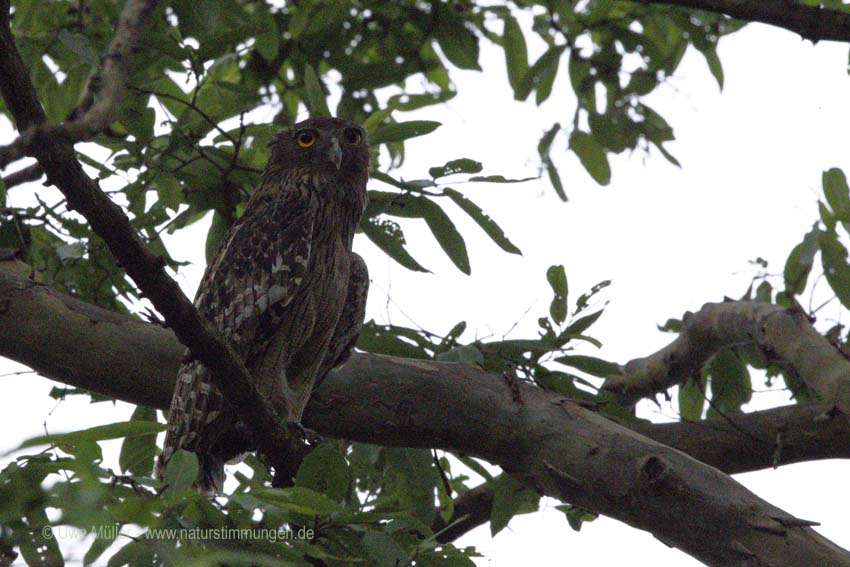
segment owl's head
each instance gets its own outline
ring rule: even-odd
[[[349,120],[322,117],[305,120],[276,135],[272,143],[272,153],[270,163],[280,170],[299,169],[310,171],[320,171],[338,178],[365,184],[369,167],[369,149],[365,129]]]

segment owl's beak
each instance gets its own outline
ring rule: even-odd
[[[337,170],[339,170],[341,166],[342,156],[342,150],[337,139],[334,136],[331,140],[327,155],[328,160],[335,165]]]

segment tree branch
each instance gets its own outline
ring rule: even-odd
[[[89,82],[88,91],[83,98],[84,102],[75,111],[76,119],[60,125],[48,125],[34,90],[17,105],[10,105],[10,98],[4,90],[3,97],[12,113],[18,129],[22,134],[8,146],[0,147],[0,169],[27,155],[36,156],[37,147],[43,145],[45,139],[51,139],[55,142],[73,143],[90,139],[105,130],[110,124],[126,89],[130,60],[140,44],[149,17],[159,0],[131,0],[126,2],[119,18],[116,33],[104,57],[101,69]],[[16,83],[9,88],[19,96],[29,89],[29,73],[18,55],[9,26],[7,1],[0,8],[4,12],[2,48],[9,60],[18,58],[18,62],[0,61],[0,68],[5,73],[14,70],[20,74],[3,78],[3,82]]]
[[[641,398],[650,396],[698,375],[703,365],[722,349],[731,346],[742,346],[755,349],[765,362],[776,364],[797,375],[829,405],[850,416],[850,360],[813,327],[806,314],[798,308],[788,308],[760,302],[731,301],[720,303],[707,303],[696,313],[688,313],[683,319],[682,330],[673,342],[652,355],[630,361],[623,367],[623,374],[609,377],[602,389],[612,392],[625,402],[632,403]]]
[[[728,474],[736,474],[805,461],[837,458],[850,459],[850,428],[843,419],[823,419],[825,407],[819,404],[788,406],[745,414],[740,414],[694,422],[656,423],[643,422],[626,425],[633,431],[683,452]],[[484,484],[456,497],[453,516],[446,522],[437,512],[431,525],[435,532],[452,524],[456,524],[438,537],[439,541],[448,542],[489,521],[494,493]]]
[[[473,529],[488,522],[491,515],[494,496],[494,492],[486,484],[482,484],[460,495],[454,499],[452,517],[446,522],[439,513],[435,512],[431,527],[434,532],[443,532],[438,535],[437,540],[442,543],[452,542]]]
[[[39,180],[44,174],[43,170],[39,164],[35,163],[20,170],[3,177],[3,182],[7,189],[27,182]]]
[[[562,397],[519,383],[525,406],[517,406],[500,376],[466,365],[357,354],[345,367],[330,373],[309,404],[304,416],[305,424],[325,435],[375,444],[442,448],[484,458],[523,478],[545,494],[618,519],[645,530],[711,564],[728,564],[746,548],[768,565],[850,565],[846,554],[808,528],[794,526],[790,516],[753,496],[728,477],[680,453],[578,407]],[[183,350],[170,330],[94,307],[57,292],[22,275],[0,268],[0,354],[28,365],[47,377],[129,401],[162,408],[168,405]],[[849,457],[850,437],[844,420],[814,421],[824,407],[793,407],[734,417],[732,424],[714,419],[694,424],[636,425],[635,430],[690,450],[697,457],[734,473],[772,466],[778,453],[782,463],[813,458]],[[485,489],[477,490],[463,504],[475,519],[458,528],[458,534],[488,520]]]
[[[203,319],[175,282],[165,272],[163,259],[152,252],[143,242],[119,206],[114,204],[84,172],[67,140],[49,135],[50,129],[30,128],[26,146],[38,160],[51,182],[65,195],[69,208],[80,212],[88,221],[94,232],[104,240],[114,256],[174,331],[180,341],[191,349],[192,354],[212,370],[215,382],[240,415],[252,417],[244,420],[261,452],[269,458],[278,471],[286,470],[286,456],[295,449],[294,441],[278,418],[270,402],[261,396],[253,386],[249,372],[229,344],[220,337],[210,323]],[[5,25],[0,25],[0,92],[19,125],[43,124],[46,120],[26,69],[16,49],[6,14]],[[104,70],[108,97],[118,97],[124,89],[113,84],[115,80],[123,80],[135,40],[142,31],[139,27],[154,5],[152,1],[128,0],[122,13],[121,23],[113,45],[116,55],[112,64],[106,63]],[[108,105],[97,103],[92,109],[96,114],[91,124],[100,124],[118,102],[115,98]]]
[[[659,3],[723,14],[739,20],[764,23],[789,30],[813,42],[824,40],[846,42],[850,41],[850,13],[826,8],[816,5],[807,5],[794,0],[635,0],[645,4]]]

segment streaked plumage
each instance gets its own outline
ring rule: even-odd
[[[277,407],[287,406],[290,412],[280,418],[298,422],[317,378],[345,359],[358,334],[365,306],[364,263],[351,249],[353,235],[365,205],[369,158],[364,130],[348,121],[319,117],[300,123],[276,136],[260,187],[251,197],[244,212],[225,236],[200,285],[195,302],[202,315],[212,321],[243,359],[261,393]],[[214,385],[209,370],[187,352],[187,361],[181,366],[171,406],[165,444],[157,467],[160,474],[176,448],[197,452],[201,468],[199,484],[204,491],[221,491],[224,462],[254,447],[245,428]],[[349,298],[364,304],[345,306]]]

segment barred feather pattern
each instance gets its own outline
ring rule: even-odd
[[[352,253],[351,258],[348,291],[339,322],[329,343],[328,352],[321,369],[317,374],[313,388],[317,388],[331,370],[341,367],[350,357],[359,337],[365,315],[369,286],[369,275],[366,263],[358,254]]]
[[[301,167],[285,163],[293,152],[289,132],[282,134],[280,156],[273,152],[262,182],[249,201],[244,212],[227,233],[207,269],[194,302],[200,313],[214,324],[244,360],[261,395],[270,399],[283,420],[299,421],[317,376],[327,372],[325,359],[341,357],[344,346],[330,346],[338,331],[348,346],[353,332],[359,333],[362,311],[345,309],[352,266],[361,274],[366,265],[351,250],[352,237],[365,205],[365,189],[368,155],[354,154],[356,170],[339,172],[308,163]],[[224,462],[255,448],[246,429],[215,385],[209,369],[188,352],[180,370],[169,414],[169,423],[156,474],[161,477],[165,467],[177,448],[196,452],[200,461],[199,488],[208,493],[221,492]],[[347,317],[360,315],[357,323],[348,322]],[[339,349],[339,354],[330,354],[330,348]]]

